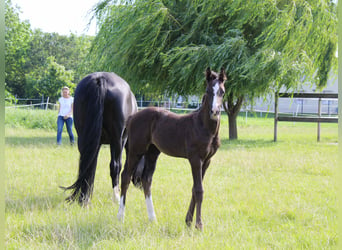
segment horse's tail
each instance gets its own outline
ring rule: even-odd
[[[102,131],[103,122],[104,102],[106,91],[106,79],[102,77],[97,77],[86,80],[86,78],[80,82],[75,92],[74,112],[75,124],[78,134],[78,148],[80,153],[78,177],[74,184],[68,187],[61,187],[65,190],[73,190],[71,195],[66,200],[69,202],[73,202],[77,199],[80,204],[86,204],[89,200],[92,194],[97,162],[97,158],[100,147],[100,142]]]

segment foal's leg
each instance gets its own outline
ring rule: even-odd
[[[202,191],[200,204],[196,201],[198,201],[198,196],[196,199],[196,194],[200,193],[199,182],[197,185],[197,189],[196,187],[195,180],[195,176],[197,176],[198,176],[199,172],[197,175],[193,173],[195,172],[193,171],[198,172],[198,170],[196,171],[196,166],[194,170],[193,165],[191,165],[194,180],[194,184],[192,190],[192,197],[188,211],[186,217],[186,225],[191,226],[192,221],[195,208],[196,203],[197,204],[196,227],[197,228],[202,230],[203,226],[203,224],[201,221],[201,205],[203,198],[203,187],[202,187]],[[210,159],[206,160],[205,160],[201,168],[202,175],[201,178],[201,186],[202,186],[202,182],[206,171],[210,163]]]
[[[121,192],[119,210],[117,216],[119,220],[123,221],[124,217],[125,205],[126,199],[126,195],[130,182],[131,179],[134,172],[135,168],[139,162],[142,156],[128,154],[127,158],[126,159],[125,165],[121,175]]]
[[[145,167],[142,176],[142,183],[144,191],[146,204],[148,215],[149,220],[151,221],[155,221],[156,217],[152,200],[151,187],[153,175],[154,172],[156,167],[156,162],[160,152],[155,146],[151,144],[146,154],[145,155]]]

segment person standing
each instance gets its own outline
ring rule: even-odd
[[[73,117],[72,118],[73,112],[73,106],[74,98],[70,95],[70,91],[68,87],[64,86],[62,89],[62,96],[58,99],[59,105],[58,115],[57,122],[57,145],[61,145],[63,126],[64,128],[64,122],[66,125],[67,131],[69,135],[70,143],[72,146],[74,143],[74,136],[72,131]]]

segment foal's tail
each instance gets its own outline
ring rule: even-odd
[[[133,174],[132,178],[132,182],[136,188],[142,189],[143,188],[142,183],[142,177],[145,167],[145,156],[142,156],[142,157],[139,162]]]
[[[74,202],[77,198],[80,205],[86,205],[89,200],[92,193],[97,161],[97,157],[100,147],[100,141],[102,132],[104,105],[104,101],[106,93],[106,80],[102,77],[90,78],[86,77],[79,83],[75,92],[74,115],[75,127],[78,133],[78,147],[80,154],[78,177],[74,184],[68,187],[60,187],[65,190],[73,190],[71,195],[66,200],[69,202]]]
[[[143,188],[142,183],[142,178],[143,172],[145,168],[145,155],[143,155],[140,160],[138,164],[135,168],[132,175],[131,180],[135,187],[141,189]],[[129,140],[128,138],[125,146],[126,152],[126,164],[129,150]],[[128,133],[127,129],[128,129],[130,121],[131,121],[132,117],[133,116],[129,116],[126,122],[126,125],[125,132]],[[126,169],[126,165],[125,163],[125,167]]]

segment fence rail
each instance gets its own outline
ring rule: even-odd
[[[282,121],[297,122],[311,122],[309,123],[315,122],[332,123],[336,123],[338,122],[338,118],[332,117],[286,117],[282,116],[284,117],[278,117],[278,121]]]
[[[278,96],[281,98],[317,98],[332,99],[336,99],[338,98],[338,94],[336,93],[278,93]]]
[[[338,99],[338,94],[332,93],[275,93],[275,104],[274,113],[275,111],[274,120],[274,141],[277,141],[277,136],[278,128],[277,130],[278,121],[301,122],[317,122],[317,141],[320,142],[320,123],[338,123],[338,117],[322,117],[321,110],[321,105],[322,99]],[[278,109],[278,98],[297,98],[306,99],[304,98],[318,99],[318,108],[316,116],[279,116]]]
[[[38,108],[47,110],[48,108],[53,109],[57,109],[57,107],[58,105],[54,103],[38,103],[34,104],[31,104],[19,105],[5,106],[5,108],[15,109],[19,108],[17,109],[23,108],[30,109],[34,109],[36,107],[40,107]]]

